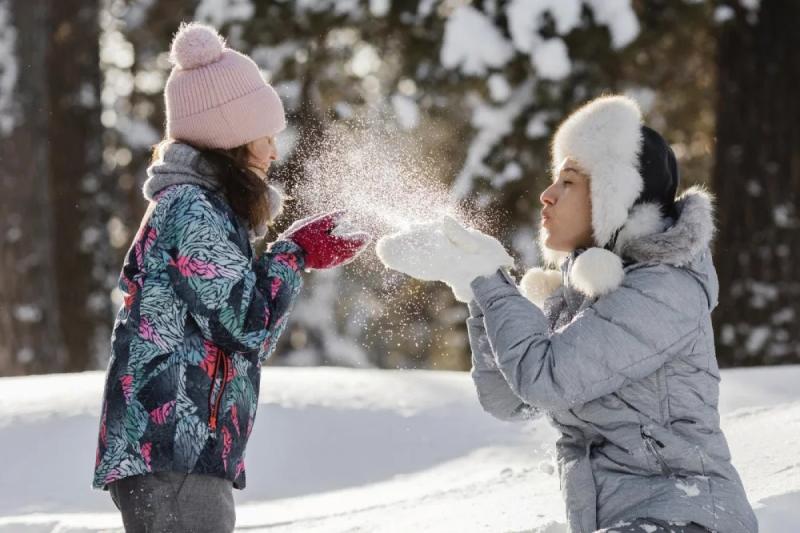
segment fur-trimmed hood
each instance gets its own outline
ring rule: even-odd
[[[546,299],[564,283],[590,297],[597,297],[612,291],[621,284],[625,274],[625,267],[635,263],[649,262],[666,264],[684,268],[695,261],[704,259],[715,232],[713,195],[703,187],[695,186],[685,191],[676,201],[677,220],[662,216],[657,206],[653,204],[639,204],[633,208],[619,235],[613,252],[599,248],[580,249],[560,258],[559,269],[534,268],[529,270],[520,282],[520,289],[530,300],[542,308]],[[716,304],[716,287],[706,288],[710,303]],[[705,277],[705,273],[697,272],[698,276]],[[707,284],[710,280],[699,280]]]

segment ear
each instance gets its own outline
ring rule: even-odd
[[[521,280],[519,286],[521,293],[538,307],[542,308],[545,301],[561,284],[562,275],[560,271],[554,270],[544,270],[541,268],[535,267],[527,271]]]
[[[622,259],[617,255],[605,249],[594,247],[586,250],[577,257],[570,271],[570,282],[576,289],[590,297],[600,296],[616,289],[621,283],[624,277],[624,273]]]

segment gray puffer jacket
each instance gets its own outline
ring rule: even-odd
[[[624,265],[625,276],[619,288],[595,299],[584,296],[568,284],[570,269],[581,250],[572,253],[562,264],[562,285],[544,303],[542,310],[522,295],[513,280],[503,270],[472,282],[475,298],[467,324],[473,353],[473,377],[483,409],[504,420],[524,419],[541,410],[562,434],[556,443],[558,466],[570,533],[585,533],[639,517],[692,521],[722,533],[752,533],[759,529],[720,427],[718,405],[720,375],[715,356],[711,311],[716,307],[719,286],[709,247],[713,216],[708,199],[693,194],[678,201],[679,219],[662,233],[639,238],[627,248],[635,259]]]

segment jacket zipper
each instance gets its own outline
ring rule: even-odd
[[[220,349],[218,358],[215,367],[214,381],[209,394],[209,427],[212,437],[216,438],[216,434],[218,418],[218,413],[226,383],[227,371],[227,361],[224,352]],[[219,372],[220,362],[223,370],[222,373],[219,392],[212,406],[212,399],[215,386],[216,377]]]

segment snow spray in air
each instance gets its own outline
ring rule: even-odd
[[[423,308],[435,308],[444,311],[448,301],[435,297],[442,292],[431,291],[406,276],[385,268],[376,255],[374,244],[381,236],[403,230],[412,224],[435,220],[447,214],[471,226],[486,229],[492,226],[490,218],[467,205],[455,202],[449,190],[451,168],[440,154],[425,153],[426,147],[407,133],[393,131],[390,125],[379,120],[366,123],[333,124],[313,145],[307,140],[297,147],[305,156],[304,176],[294,184],[292,192],[302,216],[342,208],[349,213],[349,229],[366,230],[373,235],[373,244],[350,267],[314,274],[304,299],[314,304],[307,308],[332,309],[334,299],[348,324],[349,334],[358,337],[361,344],[379,351],[402,350],[411,353],[427,344],[431,332]],[[323,299],[322,294],[335,294],[336,298]]]
[[[434,156],[424,154],[421,146],[408,139],[408,135],[394,133],[382,124],[361,125],[332,127],[324,136],[314,156],[307,159],[303,183],[297,185],[294,195],[305,211],[316,212],[342,208],[349,212],[351,225],[371,232],[376,239],[384,234],[402,229],[413,223],[429,221],[447,214],[472,226],[486,226],[488,221],[453,201],[446,182],[441,179],[441,164],[437,164]]]

